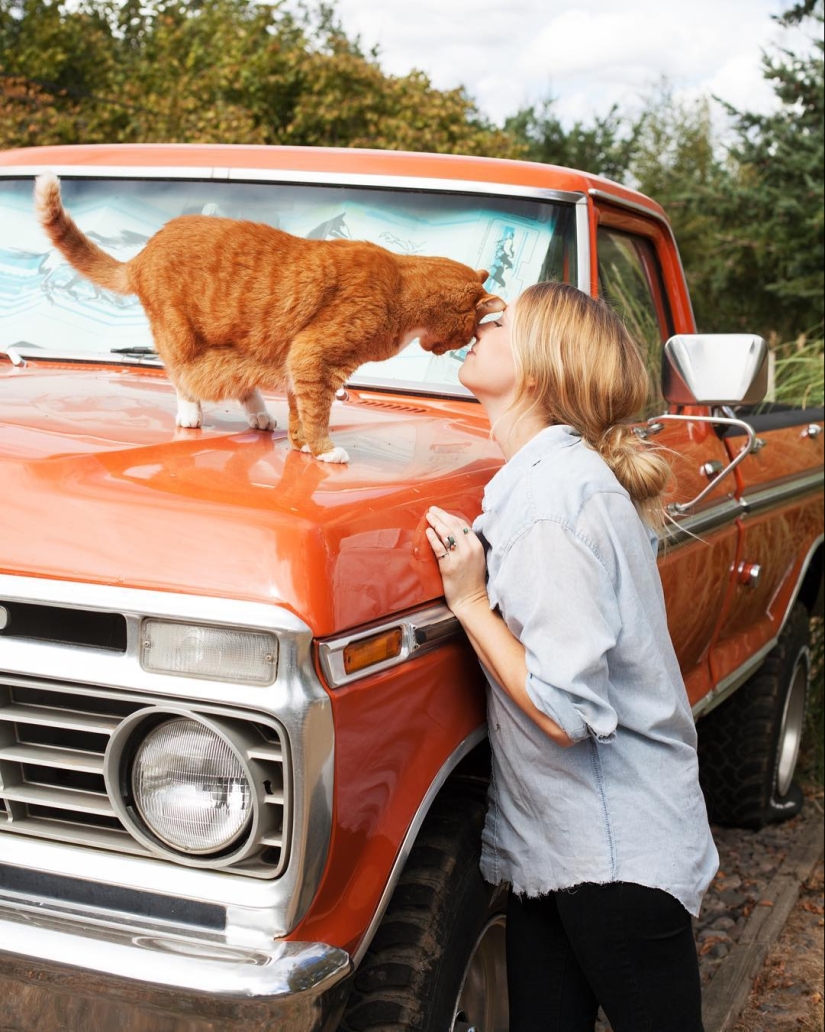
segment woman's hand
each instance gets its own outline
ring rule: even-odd
[[[489,604],[486,588],[486,564],[483,546],[475,533],[459,518],[433,505],[425,514],[429,526],[425,532],[438,563],[443,583],[446,603],[453,613],[460,618],[460,611],[480,602],[489,610]]]
[[[486,588],[486,559],[481,541],[461,519],[433,505],[425,514],[429,525],[426,534],[438,563],[442,577],[447,605],[459,620],[481,662],[518,706],[555,742],[566,747],[574,744],[562,727],[536,707],[526,690],[527,672],[525,648],[509,629],[500,614],[491,610]]]

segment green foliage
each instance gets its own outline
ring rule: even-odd
[[[737,230],[721,242],[720,259],[732,271],[727,278],[728,290],[743,291],[754,281],[762,285],[759,317],[786,335],[823,323],[823,295],[825,288],[823,253],[825,146],[823,79],[823,3],[799,3],[784,19],[812,25],[815,38],[812,51],[801,56],[784,49],[776,56],[764,55],[764,75],[771,83],[781,106],[768,116],[727,109],[734,118],[738,138],[730,153],[738,171],[720,203],[720,224]],[[747,225],[742,225],[742,211],[747,213]]]
[[[776,358],[776,401],[807,408],[822,406],[825,399],[825,364],[823,364],[823,347],[825,343],[821,337],[812,337],[802,334],[794,342],[779,344],[774,347]]]
[[[726,291],[727,270],[718,261],[719,238],[721,231],[718,214],[719,199],[733,178],[732,170],[720,155],[721,150],[714,125],[710,100],[705,97],[693,102],[680,102],[674,98],[670,86],[664,81],[646,101],[641,114],[637,143],[629,168],[632,185],[661,203],[670,219],[685,268],[698,325],[703,330],[755,329],[747,321],[753,313],[745,310],[740,324],[736,299]]]
[[[164,142],[218,142],[379,147],[516,157],[524,152],[511,135],[489,125],[463,90],[438,91],[420,71],[400,78],[383,74],[375,54],[364,55],[357,39],[349,39],[329,6],[306,7],[293,14],[280,3],[258,3],[253,0],[124,0],[83,0],[71,5],[43,0],[0,0],[0,146],[11,147],[27,143]]]
[[[530,160],[588,171],[616,180],[621,180],[627,175],[640,131],[640,123],[628,121],[621,116],[617,105],[613,105],[605,117],[597,116],[589,127],[577,121],[570,130],[565,130],[553,109],[554,100],[550,99],[539,106],[523,109],[506,121],[505,130],[515,135],[525,146],[525,156]]]

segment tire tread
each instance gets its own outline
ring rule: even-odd
[[[453,894],[459,867],[476,854],[486,807],[486,794],[482,785],[469,781],[457,783],[437,799],[425,821],[394,891],[383,920],[355,974],[349,1003],[338,1032],[432,1032],[423,1023],[426,1019],[421,1006],[427,1001],[427,980],[434,966],[434,945],[444,940],[439,934]]]
[[[792,791],[774,806],[774,772],[778,716],[781,712],[786,690],[785,675],[799,648],[809,640],[808,611],[801,605],[796,605],[776,643],[757,672],[734,693],[699,722],[698,732],[699,744],[700,778],[707,802],[711,821],[719,824],[758,829],[772,822],[787,819],[798,812],[797,792]]]

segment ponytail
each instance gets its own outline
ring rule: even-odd
[[[632,499],[645,522],[657,529],[663,524],[665,515],[661,497],[667,487],[671,477],[670,466],[661,454],[651,446],[640,440],[631,427],[624,425],[613,425],[604,430],[597,440],[591,442],[583,436],[600,454]]]
[[[567,284],[544,282],[529,288],[520,296],[515,307],[512,336],[517,382],[514,406],[538,415],[546,425],[561,423],[571,425],[589,446],[598,451],[633,501],[643,519],[658,530],[665,518],[662,496],[672,475],[669,465],[658,449],[639,438],[628,423],[646,406],[651,388],[641,352],[617,314],[606,304]]]

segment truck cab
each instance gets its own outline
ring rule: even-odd
[[[188,213],[251,219],[314,239],[363,238],[406,254],[440,254],[489,271],[488,289],[509,301],[537,280],[561,280],[614,303],[646,352],[653,389],[637,431],[667,449],[675,472],[659,562],[673,640],[699,728],[703,781],[712,819],[756,826],[792,815],[801,803],[793,778],[808,678],[807,617],[821,601],[823,526],[823,409],[801,410],[713,394],[713,372],[733,360],[724,342],[698,336],[674,234],[657,202],[595,175],[531,163],[451,156],[313,148],[124,145],[38,148],[0,153],[0,499],[0,1026],[23,1030],[288,1028],[293,1032],[412,1029],[505,1032],[502,896],[483,884],[476,865],[489,766],[482,672],[443,599],[437,566],[424,534],[426,508],[437,503],[472,522],[485,485],[503,461],[481,407],[458,380],[462,351],[433,356],[412,343],[392,359],[362,366],[335,398],[331,427],[350,464],[321,464],[288,445],[286,397],[266,398],[279,426],[270,434],[250,429],[235,403],[206,403],[202,429],[175,427],[175,400],[139,302],[91,286],[53,253],[33,214],[33,178],[46,170],[60,175],[67,210],[103,249],[128,259],[170,218]],[[661,394],[679,361],[664,344],[680,339],[709,358],[710,390]],[[769,712],[758,735],[749,730],[754,708]]]

